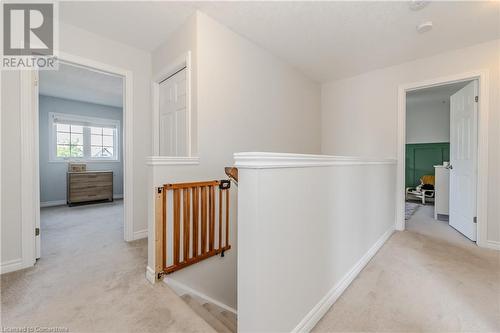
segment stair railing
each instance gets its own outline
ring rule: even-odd
[[[199,182],[166,184],[156,189],[155,215],[156,229],[156,271],[159,277],[163,274],[169,274],[208,258],[219,254],[223,257],[225,252],[231,248],[229,243],[230,195],[230,180],[215,180]]]

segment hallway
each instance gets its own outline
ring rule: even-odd
[[[1,287],[2,327],[37,326],[67,328],[71,332],[157,332],[161,331],[180,332],[211,332],[212,328],[200,318],[175,294],[164,283],[150,284],[144,277],[147,258],[147,240],[143,239],[127,243],[123,240],[123,201],[116,201],[112,203],[72,207],[63,206],[43,209],[41,213],[42,233],[42,257],[33,268],[6,274],[1,276]]]
[[[433,206],[421,206],[415,213],[407,224],[407,230],[403,232],[396,232],[380,250],[312,331],[317,332],[348,331],[371,331],[454,332],[465,331],[500,332],[500,252],[478,247],[444,222],[432,220]]]

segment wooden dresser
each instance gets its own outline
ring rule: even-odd
[[[113,171],[86,171],[84,172],[67,172],[67,202],[70,206],[74,204],[95,201],[100,201],[104,200],[113,201]]]

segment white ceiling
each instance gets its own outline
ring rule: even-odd
[[[413,105],[423,103],[428,103],[437,102],[448,103],[451,96],[466,85],[472,81],[468,81],[466,82],[461,82],[433,87],[421,89],[409,92],[408,92],[406,97],[407,105]]]
[[[266,2],[258,3],[246,2],[231,4],[206,2],[200,6],[203,11],[238,32],[255,41],[319,81],[324,81],[349,76],[435,54],[451,49],[455,49],[500,37],[499,20],[500,3],[470,2],[432,2],[420,11],[411,11],[407,2]],[[425,34],[418,34],[415,27],[419,24],[430,19],[434,24],[434,29]]]
[[[52,70],[40,71],[39,86],[39,91],[41,95],[56,97],[110,106],[118,107],[122,107],[123,101],[123,89],[122,78],[117,76],[101,72],[97,72],[86,68],[60,63],[57,71]]]
[[[152,51],[168,39],[168,36],[181,26],[189,17],[195,13],[196,8],[187,2],[161,1],[60,1],[59,10],[60,20],[64,22],[121,42],[146,51]]]
[[[263,2],[185,2],[62,2],[60,9],[61,20],[65,22],[145,50],[153,50],[198,9],[281,58],[314,79],[321,82],[354,75],[367,71],[397,64],[494,39],[500,38],[500,1],[484,2],[432,2],[419,11],[410,10],[408,2],[313,2],[281,2],[277,1]],[[429,20],[434,24],[433,30],[424,34],[416,33],[416,25]]]

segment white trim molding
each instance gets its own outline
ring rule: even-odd
[[[39,139],[38,131],[38,89],[36,81],[36,71],[21,71],[20,76],[20,105],[21,141],[21,230],[22,263],[18,269],[29,267],[34,265],[37,257],[37,242],[35,234],[35,229],[39,224],[40,219],[39,198],[39,147],[38,143]]]
[[[0,188],[0,228],[2,225],[3,217],[2,212],[4,212],[2,202],[2,196],[3,182],[1,168],[3,167],[2,158],[2,142],[1,138],[2,136],[0,133],[0,184],[2,184],[2,188]],[[2,71],[0,71],[0,107],[3,111],[2,97],[3,93],[2,88]],[[4,132],[3,131],[2,126],[2,113],[4,112],[0,112],[0,131]],[[1,255],[0,253],[0,274],[2,274],[2,270]],[[0,238],[1,240],[1,236],[0,234]]]
[[[56,200],[52,201],[40,202],[40,208],[44,208],[58,206],[64,206],[68,203],[67,202],[66,200]],[[123,199],[123,194],[114,194],[113,197],[114,201],[115,200]]]
[[[494,250],[500,251],[500,241],[498,241],[488,240],[487,243],[487,247]]]
[[[395,159],[384,158],[380,159],[345,156],[334,156],[322,155],[300,154],[280,153],[262,152],[242,152],[233,154],[235,162],[234,165],[239,168],[263,169],[272,168],[292,168],[315,167],[354,165],[372,165],[397,164]]]
[[[22,258],[18,258],[20,259],[15,259],[0,263],[0,274],[3,274],[11,272],[25,268],[32,266],[30,265],[26,266],[24,263]]]
[[[148,236],[148,231],[147,229],[143,229],[145,230],[135,231],[133,235],[133,240],[137,240],[145,238],[149,237]]]
[[[310,332],[319,321],[359,274],[362,270],[374,256],[390,237],[393,233],[395,229],[391,228],[385,232],[375,243],[361,258],[342,278],[313,308],[300,322],[291,332]]]
[[[170,287],[180,296],[185,294],[189,294],[206,302],[212,303],[217,306],[234,314],[237,314],[237,310],[223,303],[212,298],[205,294],[195,290],[180,282],[168,277],[164,277],[163,282],[165,283]]]
[[[147,266],[146,269],[146,278],[151,284],[155,284],[156,282],[156,274],[154,270],[149,266]]]
[[[40,208],[54,207],[57,206],[63,206],[67,204],[67,201],[65,200],[56,200],[52,201],[40,202]]]
[[[413,83],[400,85],[398,88],[398,115],[397,148],[396,214],[396,230],[405,230],[405,190],[404,186],[405,182],[405,155],[406,133],[406,92],[425,88],[434,87],[459,82],[478,80],[479,84],[478,135],[477,176],[477,194],[476,198],[477,208],[477,245],[483,247],[488,247],[487,232],[488,178],[488,130],[489,108],[489,70],[479,70],[470,72]]]
[[[152,166],[163,165],[199,165],[200,161],[200,157],[187,157],[167,156],[150,156],[146,158],[146,165]]]

